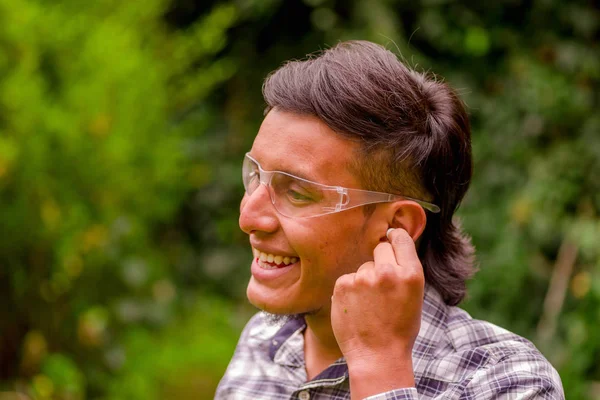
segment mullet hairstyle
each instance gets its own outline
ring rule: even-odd
[[[337,45],[305,60],[288,62],[267,77],[263,86],[263,95],[267,104],[266,113],[273,109],[317,117],[337,133],[359,144],[355,160],[349,167],[366,189],[400,194],[432,202],[442,208],[440,213],[427,213],[427,225],[421,237],[418,252],[423,265],[426,282],[435,287],[448,305],[457,305],[466,296],[466,281],[475,273],[474,250],[470,238],[464,234],[453,216],[468,188],[472,173],[472,164],[469,120],[464,106],[454,90],[431,75],[414,71],[406,67],[396,55],[379,45],[364,41],[348,41]],[[375,207],[366,206],[365,214],[371,214]]]

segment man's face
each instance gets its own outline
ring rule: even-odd
[[[335,283],[339,276],[356,271],[361,264],[372,259],[372,252],[387,226],[364,216],[362,207],[312,218],[291,218],[279,214],[271,203],[267,189],[263,184],[249,196],[245,194],[241,202],[239,223],[242,230],[248,234],[255,255],[251,267],[252,275],[247,290],[247,295],[251,303],[265,311],[276,314],[292,314],[328,312]],[[347,168],[357,145],[339,136],[317,118],[273,110],[264,119],[249,154],[267,171],[278,170],[328,185],[337,185],[352,188],[361,188],[357,179]],[[273,263],[259,261],[261,254],[256,251],[275,256]],[[287,267],[285,261],[291,262]]]

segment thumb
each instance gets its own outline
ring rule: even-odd
[[[385,233],[392,246],[398,265],[402,266],[406,268],[415,267],[422,268],[418,256],[415,244],[412,238],[407,231],[401,228],[391,228]]]

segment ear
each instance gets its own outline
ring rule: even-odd
[[[390,204],[390,207],[388,211],[388,218],[389,226],[393,228],[404,228],[410,236],[416,242],[423,232],[425,228],[427,220],[426,214],[423,208],[413,201],[407,200],[401,200]]]

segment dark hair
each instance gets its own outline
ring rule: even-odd
[[[469,186],[472,172],[472,165],[469,120],[463,104],[453,89],[433,76],[408,69],[392,52],[379,45],[364,41],[349,41],[340,44],[306,60],[288,62],[268,76],[263,86],[263,93],[268,111],[273,109],[315,116],[339,134],[359,143],[359,153],[350,167],[366,189],[400,194],[429,201],[441,207],[439,214],[428,213],[428,221],[419,246],[419,255],[424,268],[426,281],[438,290],[447,304],[457,305],[466,295],[466,281],[474,272],[474,250],[469,237],[463,233],[453,216]]]

